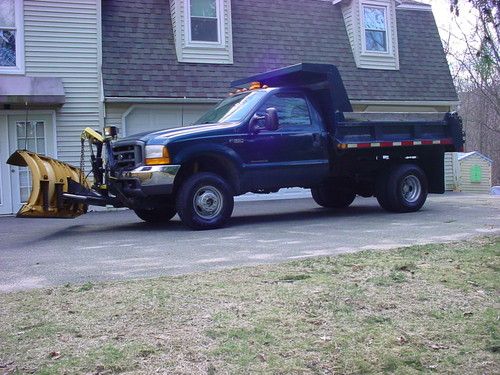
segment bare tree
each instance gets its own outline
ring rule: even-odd
[[[453,78],[459,94],[460,102],[459,110],[464,120],[464,127],[466,134],[466,151],[478,150],[493,160],[492,183],[496,185],[500,184],[500,80],[499,35],[500,23],[499,0],[450,0],[451,10],[456,23],[454,35],[448,35],[443,41],[450,64]],[[467,20],[460,16],[460,9],[466,5],[470,5],[475,16],[471,24],[466,24]]]

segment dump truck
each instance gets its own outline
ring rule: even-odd
[[[233,81],[234,91],[192,125],[133,135],[119,139],[116,127],[106,127],[102,132],[87,128],[82,133],[82,159],[80,168],[24,150],[18,150],[7,160],[10,164],[30,167],[33,188],[29,199],[17,215],[21,217],[75,217],[86,212],[89,205],[131,208],[141,220],[151,223],[167,222],[178,214],[182,222],[193,229],[211,229],[223,226],[232,214],[235,196],[247,193],[273,193],[283,188],[296,187],[311,189],[312,197],[317,204],[328,209],[346,209],[356,197],[376,197],[382,209],[397,213],[418,211],[423,205],[429,193],[444,194],[444,152],[461,151],[464,143],[461,120],[456,113],[419,114],[415,113],[379,114],[354,112],[338,69],[334,65],[302,63]],[[88,179],[83,170],[84,147],[90,157],[92,180]]]

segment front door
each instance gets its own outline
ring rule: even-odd
[[[15,114],[7,115],[7,131],[8,149],[10,154],[19,149],[24,149],[53,157],[55,156],[54,131],[52,117],[51,113],[43,114],[30,113],[26,122],[26,115]],[[27,167],[8,166],[8,184],[4,183],[4,175],[2,175],[2,185],[6,185],[11,194],[3,194],[7,199],[10,198],[10,204],[6,204],[4,213],[10,213],[17,212],[23,203],[27,201],[29,197],[31,189],[31,176]],[[2,154],[3,161],[6,160]],[[9,210],[10,205],[10,212],[6,212]]]
[[[0,214],[9,214],[13,212],[10,181],[10,166],[5,163],[9,156],[10,152],[8,138],[8,116],[0,113]]]
[[[319,183],[328,172],[328,157],[323,126],[318,122],[315,110],[301,93],[289,92],[280,92],[269,97],[256,112],[258,116],[263,116],[267,108],[276,108],[279,119],[279,129],[273,131],[263,130],[256,134],[249,134],[242,147],[246,150],[243,154],[249,182],[254,184],[253,188],[263,188],[303,186],[302,187],[314,186]]]

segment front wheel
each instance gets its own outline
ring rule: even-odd
[[[224,179],[213,173],[204,172],[195,174],[188,178],[181,186],[178,193],[176,203],[177,211],[183,223],[192,228],[200,230],[217,228],[223,226],[232,213],[234,205],[234,200],[231,188]]]
[[[412,164],[401,164],[395,166],[381,174],[377,182],[376,191],[377,198],[381,206],[388,211],[395,212],[412,212],[417,211],[422,207],[426,200],[428,192],[427,178],[424,172],[419,166]]]

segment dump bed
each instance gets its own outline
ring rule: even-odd
[[[460,117],[455,113],[344,113],[338,112],[335,117],[335,124],[333,132],[333,138],[338,149],[378,147],[417,146],[426,145],[445,145],[445,151],[461,151],[463,147],[463,137]]]

